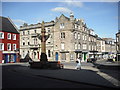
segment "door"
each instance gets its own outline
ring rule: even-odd
[[[84,53],[84,61],[86,61],[86,53]]]
[[[55,60],[58,61],[58,52],[56,52],[55,56]]]

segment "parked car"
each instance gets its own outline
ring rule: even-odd
[[[109,58],[109,60],[108,58],[106,62],[109,62],[114,63],[114,59],[113,58]]]
[[[92,63],[96,61],[98,59],[94,58],[88,58],[87,61],[88,62]]]

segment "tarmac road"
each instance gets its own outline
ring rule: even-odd
[[[16,71],[14,71],[14,68],[23,67],[18,64],[19,65],[14,65],[8,64],[10,65],[3,65],[2,70],[2,87],[3,89],[10,88],[99,88],[103,89],[103,87],[94,86],[90,85],[86,85],[81,83],[76,83],[67,81],[59,80],[48,78],[37,76],[29,75],[29,74]]]

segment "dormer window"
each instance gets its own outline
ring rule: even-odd
[[[64,27],[64,23],[61,23],[60,25],[60,29],[63,29]]]

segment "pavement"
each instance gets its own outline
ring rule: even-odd
[[[93,63],[97,68],[102,69],[113,69],[111,70],[119,69],[120,71],[120,61],[110,62],[106,60],[98,60],[94,63]]]
[[[120,87],[119,84],[120,86],[120,81],[117,80],[104,73],[100,72],[99,69],[95,68],[91,66],[84,66],[80,67],[83,69],[79,70],[76,70],[74,66],[67,66],[69,65],[64,66],[64,69],[33,69],[28,66],[28,63],[15,63],[14,65],[18,64],[19,65],[21,66],[13,69],[14,72],[18,72],[33,76],[42,77],[54,79],[66,81],[77,83],[81,83],[89,85],[92,85],[100,87],[111,88],[118,88]]]

